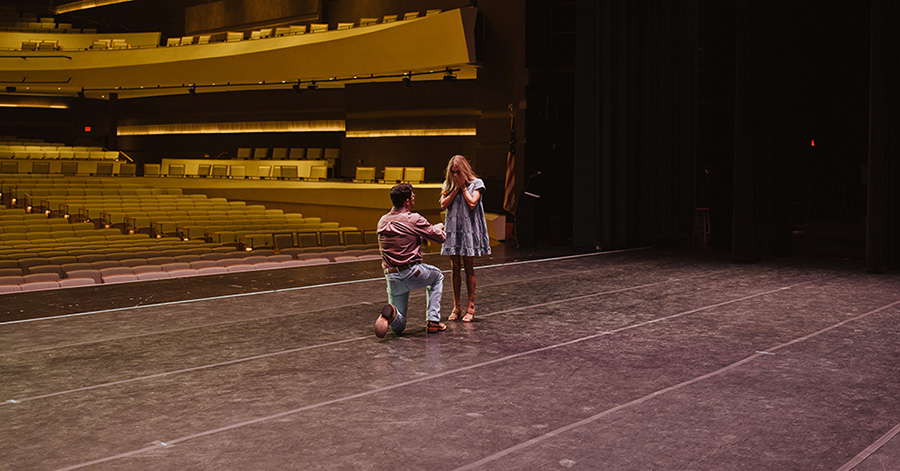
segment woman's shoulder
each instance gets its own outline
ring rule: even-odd
[[[484,189],[485,185],[482,179],[477,177],[475,177],[470,184],[474,190],[480,189]]]

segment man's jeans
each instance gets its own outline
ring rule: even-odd
[[[444,277],[439,268],[421,263],[395,273],[386,273],[388,301],[397,309],[395,317],[390,326],[394,332],[399,333],[405,330],[409,295],[410,291],[422,288],[426,288],[427,309],[426,318],[430,321],[440,321],[440,307]]]

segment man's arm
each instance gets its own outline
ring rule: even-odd
[[[425,239],[435,243],[443,243],[446,239],[446,235],[443,229],[443,224],[440,223],[433,225],[425,218],[419,214],[415,221],[415,226],[418,233]]]

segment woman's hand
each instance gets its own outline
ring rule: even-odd
[[[462,194],[465,201],[469,209],[474,209],[477,205],[481,197],[482,190],[480,189],[470,192],[466,191],[465,187],[462,187]]]
[[[456,186],[460,188],[461,191],[465,190],[467,186],[467,183],[464,176],[460,173],[461,174],[455,174],[453,178],[454,178],[454,182]]]
[[[442,210],[446,210],[456,196],[459,190],[458,185],[454,190],[447,194],[442,194],[439,201]]]

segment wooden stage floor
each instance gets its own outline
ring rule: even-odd
[[[648,470],[900,470],[900,274],[868,274],[854,262],[785,260],[743,265],[692,254],[643,250],[590,254],[527,253],[500,246],[493,257],[478,259],[477,323],[451,323],[446,333],[424,333],[424,292],[412,296],[408,332],[376,339],[371,326],[387,296],[378,262],[362,262],[3,296],[0,312],[0,470],[283,470],[328,469],[526,470],[537,469]],[[448,275],[442,304],[445,319],[452,305]],[[430,254],[425,261],[448,269],[448,259]]]

